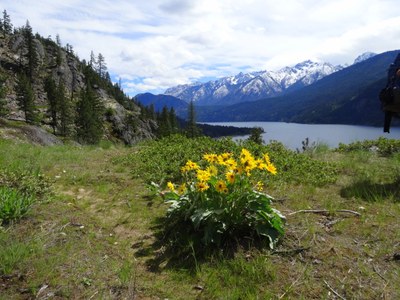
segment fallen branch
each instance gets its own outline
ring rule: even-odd
[[[380,278],[386,282],[387,282],[386,278],[382,276],[374,264],[373,266],[372,264],[373,270]]]
[[[323,280],[326,285],[330,291],[331,291],[338,297],[343,300],[345,300],[347,299],[342,296],[337,292],[324,280]]]
[[[328,214],[337,212],[340,213],[348,213],[353,214],[357,216],[361,216],[361,214],[355,211],[351,210],[344,209],[341,209],[333,211],[325,210],[303,210],[295,211],[291,213],[288,214],[289,216],[300,213],[309,213],[324,214]]]
[[[277,254],[290,255],[299,254],[310,249],[310,247],[301,247],[303,248],[298,248],[287,250],[276,250],[271,253],[273,254]]]
[[[279,298],[280,299],[282,299],[287,293],[291,291],[291,290],[300,280],[304,275],[307,269],[308,265],[306,265],[301,275],[293,282],[291,284],[286,290]]]

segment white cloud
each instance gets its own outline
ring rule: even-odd
[[[357,55],[367,51],[382,52],[399,48],[400,32],[400,18],[397,11],[399,1],[391,0],[289,0],[278,2],[271,0],[154,0],[150,1],[106,0],[91,1],[75,0],[56,1],[48,0],[4,0],[2,6],[10,15],[14,26],[23,26],[28,18],[34,30],[45,36],[59,34],[63,43],[70,43],[81,58],[88,58],[91,50],[105,56],[109,71],[115,77],[122,78],[126,92],[133,94],[148,91],[161,92],[168,87],[202,79],[233,75],[240,71],[276,69],[311,58],[316,58],[336,64],[351,63]]]

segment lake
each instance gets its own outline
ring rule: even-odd
[[[267,143],[271,140],[276,140],[282,142],[286,147],[294,150],[302,147],[302,141],[309,137],[310,142],[323,143],[332,148],[336,148],[341,143],[348,144],[357,141],[376,139],[380,137],[385,137],[391,139],[400,139],[400,127],[392,127],[389,134],[383,132],[383,127],[377,127],[350,125],[322,124],[304,124],[277,122],[220,122],[216,123],[206,123],[212,125],[217,125],[241,127],[261,127],[264,129],[263,140]],[[234,137],[234,139],[245,139],[249,136],[241,136],[239,137]]]

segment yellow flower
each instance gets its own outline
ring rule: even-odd
[[[209,185],[207,183],[203,182],[198,182],[197,185],[197,189],[202,192],[207,190],[208,188],[209,190]]]
[[[232,155],[232,153],[224,153],[222,154],[217,156],[218,163],[221,165],[225,165],[226,166],[230,160]]]
[[[255,161],[256,167],[257,168],[261,170],[265,170],[267,169],[267,165],[266,162],[265,164],[263,160],[259,159],[258,159]]]
[[[225,164],[228,168],[233,169],[237,168],[237,162],[232,158],[231,158],[227,160],[226,159]]]
[[[207,182],[211,177],[211,175],[209,171],[205,170],[198,169],[197,172],[197,179],[201,182]]]
[[[210,173],[211,176],[217,176],[218,172],[218,170],[214,165],[210,165],[212,166],[207,167],[206,171]]]
[[[253,158],[251,157],[250,156],[247,160],[243,160],[242,163],[244,171],[247,173],[247,176],[250,176],[250,172],[255,168],[256,168],[256,164]]]
[[[277,173],[276,167],[271,163],[267,165],[267,172],[268,170],[271,174],[276,175]]]
[[[217,163],[218,161],[218,155],[214,154],[205,154],[203,157],[207,162],[212,163]]]
[[[243,170],[244,172],[243,167],[236,167],[234,170],[234,172],[240,175],[243,174]]]
[[[178,190],[178,194],[182,195],[183,194],[186,192],[187,188],[186,189],[186,184],[184,183],[181,185],[180,186]]]
[[[256,189],[259,191],[262,191],[264,186],[263,182],[259,181],[258,181],[256,185]]]
[[[230,171],[226,173],[225,176],[227,180],[230,184],[233,184],[235,180],[235,175],[233,171]]]
[[[264,155],[264,159],[267,164],[271,164],[270,158],[268,154],[266,152]]]
[[[248,149],[243,148],[241,151],[240,158],[242,163],[247,160],[249,159],[253,159],[252,155],[251,155],[250,151],[246,150]]]
[[[199,165],[196,163],[190,160],[188,160],[184,167],[181,168],[181,171],[184,173],[189,172],[187,171],[195,170],[199,169]]]
[[[167,186],[170,191],[174,192],[175,190],[174,184],[173,183],[169,181],[168,183],[167,181]]]
[[[222,180],[220,180],[216,183],[215,188],[218,191],[216,192],[223,193],[227,190],[227,187],[224,181]]]

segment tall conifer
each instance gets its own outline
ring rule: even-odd
[[[80,97],[77,106],[77,114],[76,123],[77,135],[78,141],[85,143],[91,144],[95,144],[99,142],[102,136],[103,132],[103,113],[104,109],[101,104],[100,99],[96,96],[91,87],[87,82],[86,89],[81,91]]]
[[[58,105],[57,92],[57,88],[54,79],[50,76],[46,78],[44,87],[47,95],[48,107],[48,112],[50,116],[51,119],[50,124],[53,130],[53,133],[56,134],[57,123]]]
[[[36,111],[35,98],[33,90],[30,81],[27,76],[23,73],[18,75],[17,90],[17,99],[19,107],[24,113],[26,122],[31,123],[38,123],[38,116]]]
[[[2,75],[0,75],[0,117],[4,117],[9,113],[9,109],[7,105],[6,95],[7,93],[6,84],[5,86],[6,81],[6,77]]]
[[[188,111],[188,117],[186,126],[185,131],[187,136],[191,138],[197,137],[201,135],[201,129],[197,126],[196,121],[196,115],[195,110],[194,103],[192,100],[189,104]]]

